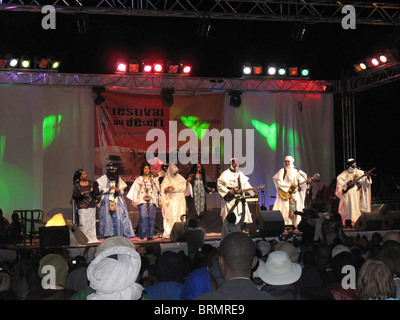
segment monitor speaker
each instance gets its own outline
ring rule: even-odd
[[[381,213],[369,212],[362,212],[360,216],[354,225],[354,229],[357,231],[366,231],[381,230],[382,226],[382,215]]]
[[[259,224],[260,230],[259,229],[259,234],[263,237],[277,237],[281,235],[284,231],[284,220],[282,214],[280,210],[274,210],[270,211],[260,211],[261,224]]]

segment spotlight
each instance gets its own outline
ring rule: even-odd
[[[7,60],[0,57],[0,68],[5,68],[6,64],[7,64]]]
[[[143,72],[148,73],[152,71],[152,66],[147,59],[146,59],[142,61],[142,68]]]
[[[139,63],[135,60],[131,60],[131,61],[128,65],[128,72],[132,73],[136,73],[139,72]]]
[[[281,65],[278,70],[278,75],[281,76],[286,76],[287,72],[287,68],[286,65]]]
[[[177,74],[179,70],[179,64],[173,63],[174,62],[169,62],[168,65],[168,73],[173,74]]]
[[[367,67],[365,63],[363,62],[359,62],[359,63],[354,65],[354,67],[356,71],[356,72],[360,72],[366,69]]]
[[[234,107],[235,108],[239,108],[241,104],[241,96],[242,92],[237,90],[233,90],[229,92],[230,98],[230,106]]]
[[[162,73],[164,69],[164,65],[162,61],[163,60],[158,60],[153,64],[153,68],[154,72],[158,73]]]
[[[125,60],[123,59],[118,59],[117,64],[117,72],[124,73],[127,71],[127,64]]]
[[[49,63],[48,59],[38,57],[37,55],[34,59],[34,67],[37,68],[41,69],[45,69],[47,68]]]
[[[289,67],[289,76],[297,76],[298,74],[298,68],[295,66],[291,66],[293,67]]]
[[[308,77],[310,73],[310,71],[308,67],[304,65],[301,67],[301,71],[300,73],[302,77]]]
[[[277,69],[276,65],[272,64],[270,64],[269,66],[268,64],[267,70],[267,74],[270,75],[276,75],[277,71]]]
[[[7,62],[7,66],[11,68],[13,68],[17,67],[19,60],[20,59],[14,58],[11,54],[7,54],[5,58],[6,58]]]
[[[58,69],[61,63],[60,61],[52,61],[50,67],[51,69],[56,70]]]
[[[253,68],[253,74],[256,75],[262,75],[263,69],[261,65],[255,65]]]
[[[174,99],[173,100],[174,89],[163,88],[161,92],[162,98],[162,104],[165,106],[171,107],[173,105]]]
[[[380,55],[379,59],[382,63],[386,63],[388,60],[386,56],[384,55]]]
[[[192,66],[185,61],[181,61],[180,64],[180,69],[182,74],[190,74],[192,70]]]
[[[95,95],[94,102],[96,105],[99,105],[105,101],[105,98],[100,94],[103,92],[105,92],[105,88],[103,87],[94,87],[93,86],[92,91]]]
[[[245,75],[251,75],[252,69],[252,67],[250,63],[245,63],[243,66],[242,71],[244,76]]]
[[[30,66],[31,61],[30,61],[29,57],[28,57],[24,55],[23,57],[22,55],[20,62],[20,66],[25,69],[28,69]]]
[[[378,59],[374,57],[372,58],[368,58],[366,59],[367,67],[375,67],[379,66],[380,63]]]

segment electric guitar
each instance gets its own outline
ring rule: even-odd
[[[283,191],[285,190],[279,189],[278,192],[279,196],[283,199],[286,200],[290,198],[292,194],[297,192],[297,188],[301,186],[301,185],[305,183],[310,182],[320,177],[320,175],[319,173],[315,173],[314,176],[308,179],[303,181],[297,185],[291,185],[288,191]]]
[[[238,187],[236,187],[230,190],[233,190],[233,194],[229,193],[226,194],[223,198],[224,200],[228,202],[234,199],[242,197],[242,193],[252,190],[255,188],[258,190],[259,189],[265,189],[266,187],[265,185],[261,185],[256,187],[245,189],[241,189]]]
[[[352,188],[356,185],[356,181],[357,182],[364,177],[370,175],[372,171],[373,171],[377,168],[374,168],[366,172],[362,175],[356,178],[355,178],[347,183],[347,188],[341,192],[343,192],[343,194],[345,194]]]

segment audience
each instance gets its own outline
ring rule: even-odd
[[[269,293],[258,290],[254,283],[250,280],[252,268],[257,264],[256,249],[256,245],[250,237],[244,233],[240,232],[229,233],[221,242],[219,249],[219,266],[225,281],[219,288],[208,292],[196,298],[198,300],[271,300],[275,299]]]
[[[0,248],[0,300],[139,300],[260,300],[384,300],[400,298],[400,235],[399,231],[379,232],[374,232],[369,240],[364,236],[346,236],[338,231],[335,238],[328,242],[286,236],[283,240],[252,239],[244,232],[231,229],[221,241],[218,248],[203,241],[196,244],[187,239],[189,250],[186,254],[182,249],[178,252],[166,251],[162,252],[160,244],[148,244],[135,247],[130,239],[120,236],[107,238],[98,245],[92,260],[88,262],[82,255],[71,258],[68,249],[44,252],[40,249],[24,250],[15,250],[5,246]],[[49,266],[54,268],[54,284],[50,279]],[[351,274],[344,266],[353,268]],[[196,225],[191,225],[193,230],[197,230]]]

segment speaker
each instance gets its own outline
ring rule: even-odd
[[[396,229],[394,230],[400,229],[400,211],[388,211],[388,212],[382,215],[382,230],[391,230]]]
[[[72,224],[68,224],[70,239],[70,244],[73,245],[77,244],[80,245],[85,245],[88,243],[88,239],[86,235],[79,229],[79,227],[74,224],[70,223]]]
[[[40,249],[44,249],[48,247],[59,247],[66,246],[70,245],[70,234],[69,229],[67,225],[63,226],[41,227],[39,229]]]
[[[382,215],[381,213],[369,212],[363,212],[363,210],[361,214],[354,225],[354,229],[357,231],[366,231],[381,230],[382,226]]]
[[[175,222],[171,231],[170,236],[170,240],[175,242],[176,241],[184,241],[185,239],[184,240],[185,223],[183,222]]]
[[[260,215],[261,221],[260,219],[261,224],[256,224],[260,227],[259,232],[259,234],[263,237],[277,237],[283,233],[284,231],[284,220],[282,214],[280,210],[270,211],[266,211],[262,210],[261,212],[260,210]]]

